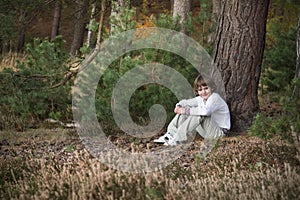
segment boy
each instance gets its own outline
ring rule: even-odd
[[[176,104],[174,111],[176,115],[170,123],[167,129],[167,133],[159,138],[153,141],[157,143],[162,143],[165,145],[174,145],[178,144],[187,140],[188,134],[196,131],[205,139],[217,139],[226,135],[230,128],[230,114],[228,106],[219,94],[215,92],[216,87],[212,80],[199,74],[196,78],[194,82],[194,90],[196,97],[189,99],[185,99]]]

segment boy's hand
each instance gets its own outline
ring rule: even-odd
[[[180,114],[185,114],[185,108],[184,108],[180,106],[176,106],[174,110],[175,113]]]

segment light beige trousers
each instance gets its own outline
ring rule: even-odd
[[[193,136],[196,132],[200,134],[204,139],[217,139],[224,136],[224,134],[220,127],[208,116],[201,116],[183,115],[179,115],[177,114],[173,119],[168,126],[167,131],[174,134],[174,137],[175,141],[179,141],[180,142],[184,141],[188,139],[188,136]]]

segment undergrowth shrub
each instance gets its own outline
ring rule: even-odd
[[[172,68],[180,72],[189,81],[191,85],[198,72],[190,64],[180,57],[168,52],[164,52],[160,50],[150,49],[142,50],[131,52],[113,63],[103,74],[96,91],[96,100],[95,100],[97,116],[99,120],[109,122],[113,121],[111,101],[113,90],[115,85],[122,76],[130,70],[137,66],[141,66],[144,64],[159,63],[168,66],[172,66]],[[167,120],[170,120],[174,114],[173,109],[178,100],[171,90],[160,85],[154,84],[146,84],[136,89],[132,95],[130,100],[129,109],[131,115],[134,121],[140,124],[144,124],[148,122],[149,118],[148,110],[155,104],[159,104],[163,106],[167,112]],[[174,87],[183,87],[180,85],[176,86],[177,83],[173,81],[174,83]],[[169,79],[172,83],[172,78],[170,75]],[[140,77],[132,77],[136,80]],[[156,72],[158,74],[164,72]],[[141,77],[145,75],[141,75]]]
[[[68,71],[67,62],[69,55],[63,49],[64,42],[61,37],[57,37],[54,41],[35,39],[32,44],[30,43],[26,45],[25,52],[25,57],[24,61],[18,61],[15,70],[6,67],[2,72],[2,76],[0,76],[0,92],[2,96],[0,100],[0,110],[5,113],[8,119],[10,115],[20,119],[24,123],[19,125],[21,129],[29,126],[51,116],[62,117],[63,115],[65,119],[70,118],[69,114],[71,101],[70,94],[70,85],[68,84],[57,85],[64,79],[67,71]],[[5,123],[1,120],[1,124]]]
[[[299,4],[291,1],[274,1],[270,7],[268,14],[268,17],[266,29],[266,43],[264,53],[264,57],[262,65],[262,72],[260,81],[261,81],[262,92],[268,93],[269,92],[279,92],[285,87],[290,84],[294,76],[294,72],[297,55],[296,48],[297,28],[297,24],[299,9]]]
[[[257,136],[264,139],[269,139],[274,137],[278,135],[286,139],[287,134],[290,130],[289,123],[287,123],[287,120],[285,116],[280,116],[279,118],[275,119],[271,117],[265,115],[265,114],[260,113],[256,116],[255,121],[251,127],[250,128],[250,134],[254,136]]]
[[[288,85],[285,89],[285,91],[280,103],[283,105],[283,111],[281,115],[275,118],[269,117],[262,113],[258,114],[253,124],[250,128],[249,131],[251,135],[260,137],[266,139],[268,139],[278,135],[283,139],[293,142],[295,139],[293,134],[296,133],[298,138],[300,135],[300,114],[299,110],[300,106],[300,78],[296,78],[292,80],[292,84]]]

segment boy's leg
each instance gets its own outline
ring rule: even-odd
[[[217,139],[224,136],[224,134],[220,127],[210,118],[212,117],[203,117],[203,119],[201,125],[196,128],[196,131],[205,139]]]
[[[201,116],[191,116],[183,115],[183,120],[179,120],[180,122],[176,134],[175,132],[174,141],[179,141],[179,142],[187,140],[187,136],[190,132],[191,133],[200,125],[202,118]]]
[[[197,127],[196,130],[204,139],[204,146],[201,147],[199,154],[199,156],[203,158],[213,149],[219,138],[224,136],[224,134],[223,132],[211,118],[212,117],[205,117],[203,120],[203,121],[200,126]]]
[[[176,132],[177,132],[180,125],[187,119],[187,115],[182,115],[176,114],[176,115],[169,124],[167,128],[167,132],[172,134],[176,134]]]
[[[154,140],[154,142],[159,143],[164,143],[173,139],[178,129],[178,126],[183,123],[186,118],[186,115],[179,115],[177,114],[172,120],[169,124],[167,130],[167,131],[164,135],[159,137],[159,138]]]

